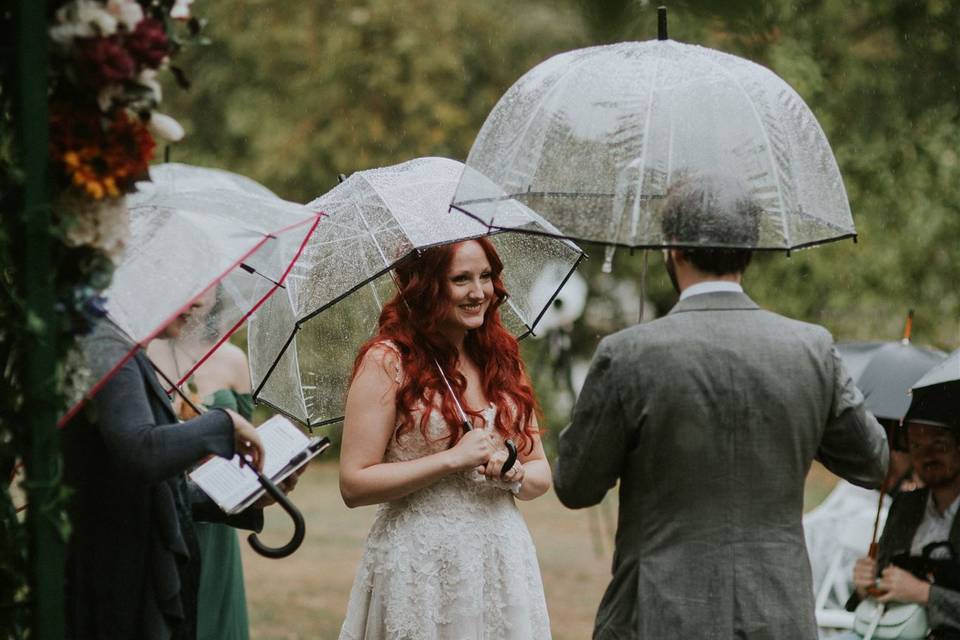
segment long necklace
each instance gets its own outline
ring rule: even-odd
[[[175,339],[168,340],[168,344],[171,356],[174,366],[176,375],[176,379],[179,384],[181,376],[181,370],[179,365],[177,356],[176,352],[176,348]]]

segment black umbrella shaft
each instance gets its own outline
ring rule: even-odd
[[[658,40],[668,40],[667,23],[667,10],[665,6],[661,6],[657,8],[658,20]]]

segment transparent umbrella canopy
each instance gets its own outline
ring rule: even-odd
[[[489,235],[489,228],[448,208],[464,165],[446,158],[420,158],[394,166],[358,172],[307,206],[327,214],[288,278],[285,289],[256,311],[248,324],[249,357],[255,398],[310,427],[342,420],[348,382],[358,348],[375,333],[382,305],[396,293],[391,269],[405,259],[428,247]],[[515,201],[504,206],[501,215],[514,227],[529,230],[532,234],[498,233],[490,237],[504,264],[503,278],[510,297],[499,311],[506,326],[519,338],[529,333],[584,254],[573,243],[548,237],[559,233],[527,207]]]
[[[857,235],[836,159],[818,122],[800,96],[772,71],[745,59],[706,48],[667,40],[593,46],[556,55],[528,71],[505,93],[488,116],[472,148],[452,206],[493,229],[511,229],[511,220],[503,213],[519,202],[551,222],[548,233],[569,239],[630,248],[692,247],[701,246],[789,250]],[[685,236],[666,238],[661,228],[660,205],[669,187],[683,177],[720,174],[740,182],[763,210],[757,240],[704,236],[695,230]]]
[[[150,182],[137,183],[138,192],[142,194],[153,193],[157,191],[166,192],[208,191],[215,189],[226,189],[271,199],[279,198],[274,192],[258,182],[245,176],[216,168],[202,167],[180,163],[164,163],[150,167]]]
[[[133,353],[153,339],[169,322],[204,299],[211,302],[202,322],[189,323],[181,339],[191,346],[181,351],[175,370],[166,372],[174,383],[182,384],[199,364],[245,322],[246,318],[280,287],[321,217],[302,205],[280,200],[265,189],[216,186],[203,189],[203,173],[211,170],[182,166],[151,169],[153,184],[128,197],[130,237],[110,287],[105,291],[107,314],[91,334],[80,341],[85,364],[75,382],[76,396],[69,411],[61,420],[61,427]],[[176,185],[193,184],[189,189],[174,188],[169,178],[189,174],[196,169],[193,182],[176,180]],[[237,175],[237,185],[246,181]]]

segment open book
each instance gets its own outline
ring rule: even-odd
[[[262,473],[277,484],[331,445],[328,438],[309,438],[283,416],[277,414],[256,428],[266,453]],[[242,511],[262,496],[265,492],[252,469],[245,465],[241,468],[239,455],[235,455],[231,461],[216,455],[188,475],[225,513],[232,514]]]

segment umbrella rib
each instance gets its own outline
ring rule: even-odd
[[[380,191],[375,184],[362,174],[358,174],[380,200],[384,205],[385,209],[391,213],[398,226],[407,239],[411,239],[411,235],[399,217],[393,213],[393,208],[389,206],[388,201]],[[362,205],[358,210],[365,227],[371,237],[373,234],[362,213]],[[377,247],[385,264],[390,264],[376,239],[374,238],[375,243],[377,243]]]
[[[460,201],[450,205],[451,207],[460,210],[462,206],[472,204],[477,204],[506,201],[507,200],[517,200],[522,203],[524,199],[531,196],[542,197],[551,197],[576,199],[581,198],[612,198],[616,195],[612,193],[593,193],[550,191],[525,191],[497,196]],[[646,199],[657,199],[661,196],[652,197]]]
[[[721,73],[733,81],[741,91],[750,106],[753,115],[758,125],[765,144],[768,158],[771,163],[771,170],[776,171],[776,161],[773,155],[772,147],[766,127],[758,112],[753,100],[750,95],[746,90],[738,77],[731,73],[721,64],[710,61]],[[781,221],[786,247],[789,248],[791,244],[790,233],[787,218],[787,212],[781,186],[779,179],[775,179],[777,194],[781,210]]]
[[[518,341],[530,334],[534,334],[534,330],[553,301],[566,284],[569,279],[576,270],[586,254],[581,252],[577,259],[559,285],[551,296],[547,303],[543,305],[540,312],[528,328],[529,332],[518,338]]]
[[[646,175],[646,159],[648,150],[650,146],[649,136],[653,102],[655,93],[653,89],[661,66],[661,58],[657,56],[653,77],[653,81],[649,89],[649,95],[643,135],[643,150],[640,161],[640,181],[638,194],[642,194]],[[639,216],[639,210],[641,201],[638,196],[635,200],[632,208],[631,233],[631,240],[635,240],[636,236]],[[619,223],[617,231],[619,234]]]
[[[363,213],[363,209],[362,205],[357,207],[358,214],[362,223],[369,236],[372,240],[376,249],[380,255],[383,264],[389,268],[391,263],[388,260],[375,234],[372,230]],[[380,198],[386,205],[386,202],[373,186],[370,185]],[[402,226],[398,220],[394,218],[401,227],[402,229]],[[368,186],[371,183],[367,182]]]

